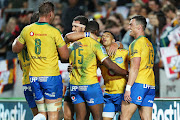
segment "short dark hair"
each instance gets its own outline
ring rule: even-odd
[[[39,7],[39,16],[45,16],[52,11],[54,11],[54,4],[52,2],[46,1],[42,3]]]
[[[103,34],[107,32],[111,34],[113,36],[113,40],[114,38],[116,42],[116,38],[115,35],[111,32],[107,30],[106,30],[102,32],[104,33]]]
[[[135,19],[137,24],[139,24],[143,26],[143,30],[145,30],[147,24],[146,19],[146,18],[140,15],[138,15],[133,17],[129,20]]]
[[[170,10],[174,13],[176,13],[176,7],[174,5],[170,4],[169,5],[165,5],[162,9],[163,12],[166,13],[170,11]]]
[[[30,23],[33,23],[38,21],[39,17],[39,12],[37,11],[38,12],[34,12],[30,19]]]
[[[154,2],[157,6],[158,4],[160,8],[161,4],[160,4],[159,0],[149,0],[150,3],[150,1],[154,1]]]
[[[88,19],[84,16],[80,15],[78,16],[77,16],[72,20],[75,21],[80,21],[80,25],[81,24],[86,26],[88,23]]]
[[[93,32],[98,31],[99,31],[99,24],[94,20],[90,21],[89,21],[86,27],[85,31]]]

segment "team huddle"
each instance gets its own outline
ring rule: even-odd
[[[84,16],[78,16],[73,19],[72,26],[72,31],[74,32],[68,33],[63,39],[61,32],[57,29],[50,25],[54,17],[54,5],[50,2],[45,2],[40,5],[37,20],[24,28],[19,36],[13,43],[12,48],[13,52],[18,53],[18,57],[23,71],[23,84],[25,97],[32,111],[34,116],[33,120],[59,120],[59,112],[62,108],[62,93],[63,86],[58,64],[59,56],[62,62],[69,62],[70,65],[68,70],[70,76],[70,80],[64,96],[64,120],[72,120],[76,112],[76,120],[82,120],[89,119],[90,112],[92,115],[94,120],[112,120],[116,112],[120,113],[119,120],[130,120],[137,108],[138,108],[141,119],[152,120],[152,108],[155,95],[155,82],[153,69],[154,61],[154,51],[151,43],[145,36],[144,31],[146,27],[146,19],[142,16],[135,16],[131,19],[129,24],[130,36],[134,37],[135,39],[129,47],[129,51],[122,48],[121,42],[116,42],[114,35],[109,31],[104,31],[100,37],[99,34],[99,24],[95,21],[90,21]],[[105,90],[104,94],[103,94],[97,78],[97,68],[99,67],[104,80]],[[130,63],[130,68],[128,71],[128,63]]]

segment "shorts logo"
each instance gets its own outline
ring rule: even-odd
[[[30,36],[34,36],[34,33],[32,32],[30,32]]]
[[[75,96],[72,96],[71,98],[74,103],[76,100]]]
[[[87,99],[86,102],[89,103],[94,103],[94,99],[92,98],[88,101]]]
[[[32,77],[31,79],[30,77],[30,81],[31,83],[36,82],[37,78],[38,77]]]
[[[152,100],[148,100],[149,103],[153,103],[153,101]]]
[[[75,96],[72,96],[71,99],[74,100],[75,98]]]
[[[142,97],[140,96],[139,95],[137,99],[139,100],[142,100]]]
[[[50,97],[55,97],[55,92],[50,93],[46,93],[46,91],[44,94]]]
[[[71,89],[71,91],[75,91],[79,88],[76,86],[72,86]]]

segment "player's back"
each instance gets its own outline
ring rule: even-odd
[[[126,76],[118,76],[114,75],[114,73],[113,72],[108,70],[105,66],[101,64],[100,67],[102,76],[103,76],[105,87],[106,87],[105,92],[111,94],[115,94],[120,93],[121,95],[124,91],[124,90],[126,83]],[[128,60],[127,62],[128,54],[128,50],[122,49],[118,49],[115,55],[109,58],[120,67],[123,69],[127,70],[128,72]]]
[[[69,61],[71,65],[72,63],[73,68],[72,73],[70,77],[70,83],[76,85],[89,85],[93,84],[98,83],[97,72],[97,59],[101,61],[102,60],[106,58],[107,56],[105,48],[98,42],[88,37],[77,41],[79,45],[79,49],[78,47],[75,51],[74,49],[70,55]]]
[[[140,67],[139,70],[138,75],[135,82],[138,83],[146,84],[150,85],[155,86],[155,82],[153,69],[154,61],[154,50],[152,44],[146,37],[142,36],[132,42],[130,46],[129,45],[130,59],[131,59],[135,57],[141,57]]]
[[[56,76],[60,74],[59,72],[58,61],[58,56],[57,47],[60,47],[66,44],[64,42],[60,32],[58,30],[47,23],[41,23],[37,22],[37,23],[32,24],[24,28],[20,36],[20,39],[24,39],[26,43],[28,51],[30,58],[30,63],[31,61],[30,68],[30,76]]]

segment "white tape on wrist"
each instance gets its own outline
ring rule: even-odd
[[[131,87],[133,86],[127,85],[126,86],[126,91],[131,91]]]
[[[85,36],[88,37],[90,37],[90,32],[85,32]]]

